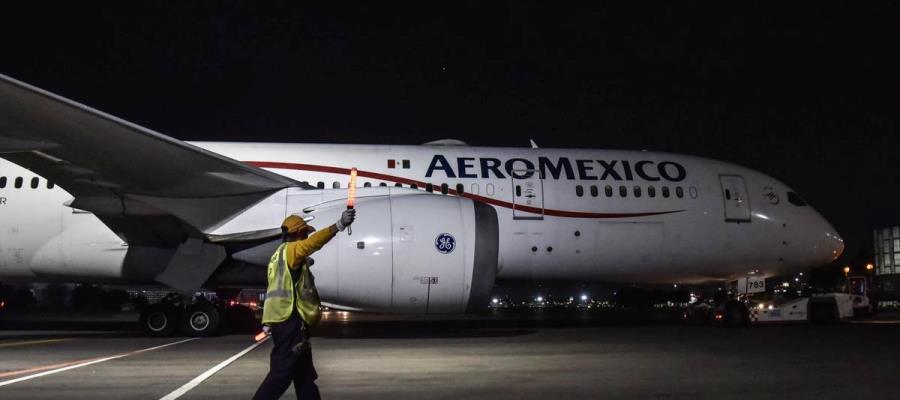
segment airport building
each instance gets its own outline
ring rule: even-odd
[[[900,274],[900,226],[889,227],[874,229],[874,258],[875,272],[877,276]]]

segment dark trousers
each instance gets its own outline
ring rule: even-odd
[[[304,400],[320,400],[320,394],[315,381],[317,374],[313,365],[311,350],[306,350],[298,353],[291,350],[299,343],[304,340],[305,330],[301,329],[303,325],[302,320],[296,310],[289,319],[283,322],[270,325],[274,347],[271,353],[270,370],[252,399],[260,400],[277,399],[287,390],[289,385],[293,382],[297,399]]]

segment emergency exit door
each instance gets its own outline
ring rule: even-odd
[[[544,214],[543,199],[543,180],[540,172],[535,170],[513,170],[511,178],[512,185],[513,211],[513,219],[527,219],[542,220]]]
[[[725,222],[751,222],[751,207],[744,179],[740,176],[736,175],[720,175],[720,182],[722,190],[722,195],[724,203],[725,217]]]

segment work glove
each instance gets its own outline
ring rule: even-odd
[[[265,333],[266,336],[270,336],[271,334],[271,327],[268,325],[263,325],[262,329],[263,333]]]
[[[345,228],[353,223],[355,219],[355,209],[348,209],[343,212],[341,218],[334,224],[339,231],[343,231]]]

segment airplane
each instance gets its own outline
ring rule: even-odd
[[[350,168],[358,169],[355,205],[358,216],[350,234],[342,233],[314,256],[317,286],[325,304],[336,309],[385,313],[453,313],[477,311],[487,305],[494,283],[519,281],[688,284],[733,279],[750,274],[769,276],[791,274],[833,261],[843,252],[843,240],[827,220],[788,186],[767,174],[727,162],[687,155],[646,151],[537,148],[476,147],[454,140],[442,140],[419,146],[273,143],[183,142],[0,74],[0,228],[0,280],[54,281],[166,286],[183,293],[225,287],[265,287],[265,267],[280,238],[280,223],[286,215],[299,214],[319,228],[330,225],[346,207]],[[200,305],[186,309],[154,308],[141,321],[152,332],[170,334],[185,314],[194,335],[217,330],[210,308]]]

